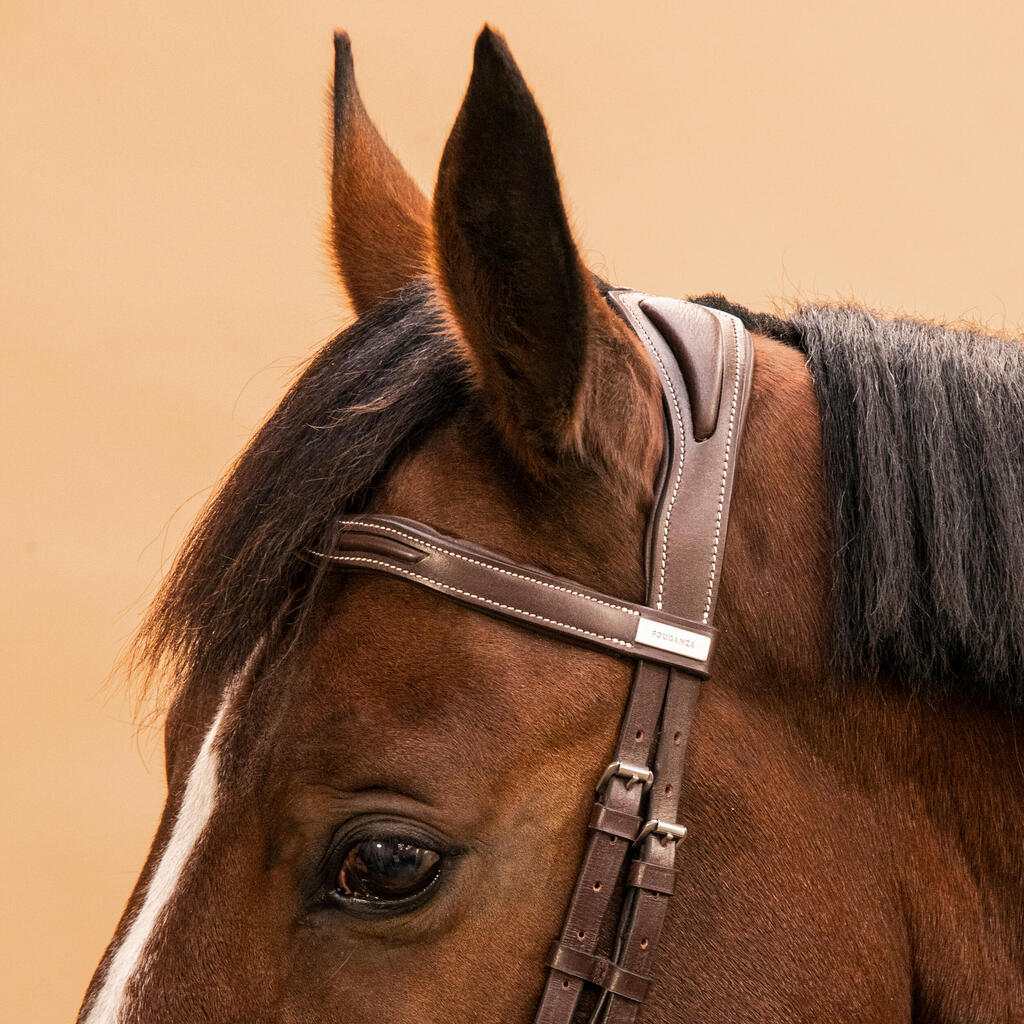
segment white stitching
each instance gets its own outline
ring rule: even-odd
[[[665,517],[657,597],[655,608],[662,610],[667,561],[671,519],[677,498],[682,476],[685,454],[685,431],[683,430],[680,410],[674,386],[657,347],[652,341],[642,322],[628,302],[624,301],[624,305],[634,326],[642,336],[649,350],[656,360],[663,380],[666,384],[672,400],[677,428],[674,432],[679,441],[679,448],[676,474]]]
[[[567,593],[585,600],[638,617],[640,613],[625,605],[595,597],[567,587],[557,585],[531,576],[510,571],[499,566],[474,559],[450,548],[433,544],[416,534],[379,523],[353,517],[344,521],[354,525],[384,531],[410,540],[415,544],[423,546],[485,569],[556,591]]]
[[[360,563],[378,566],[390,573],[396,573],[419,581],[432,587],[436,587],[487,604],[504,611],[510,611],[544,623],[562,628],[581,635],[615,644],[625,648],[634,648],[633,642],[600,634],[509,605],[504,604],[441,582],[435,579],[400,568],[382,560],[358,556],[337,555],[314,552],[318,556],[330,560],[349,564]]]
[[[718,553],[721,535],[721,522],[723,513],[729,462],[740,383],[740,342],[736,319],[730,316],[730,323],[734,337],[735,359],[735,374],[731,407],[725,447],[719,498],[716,519],[713,549],[706,598],[702,621],[707,625],[710,615],[714,584],[718,562]]]
[[[659,352],[641,320],[628,302],[623,302],[630,319],[655,359],[672,401],[679,443],[675,477],[666,512],[662,537],[656,609],[662,610],[667,563],[671,519],[679,491],[685,458],[685,438],[676,391]],[[735,360],[733,391],[724,454],[712,554],[702,622],[706,625],[709,620],[716,576],[729,463],[739,394],[741,370],[741,351],[736,319],[730,316],[729,321],[733,333]],[[433,544],[416,535],[375,522],[354,518],[347,521],[352,524],[393,534],[473,565],[539,586],[564,593],[638,617],[640,613],[630,607],[600,599],[573,589],[554,584],[474,559],[449,548]],[[634,644],[611,637],[607,637],[519,609],[505,605],[377,560],[315,553],[319,556],[336,561],[358,561],[379,565],[393,571],[468,597],[585,635],[628,647]]]

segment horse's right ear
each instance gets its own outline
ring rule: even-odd
[[[335,33],[335,68],[333,90],[333,142],[331,212],[331,233],[334,257],[347,292],[357,313],[362,314],[386,296],[426,272],[430,217],[428,201],[384,141],[367,114],[356,85],[350,41],[346,32]]]

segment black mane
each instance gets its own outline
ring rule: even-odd
[[[735,313],[753,329],[799,347],[807,356],[821,411],[824,472],[830,494],[834,550],[835,654],[839,667],[848,672],[890,675],[916,688],[942,692],[953,688],[1017,705],[1024,703],[1024,347],[1020,343],[906,318],[885,318],[856,307],[806,306],[787,320],[751,313],[715,295],[696,300]]]
[[[850,673],[881,673],[936,692],[955,687],[1016,704],[1024,703],[1024,348],[1018,344],[907,319],[886,319],[853,307],[804,307],[787,319],[749,312],[718,295],[695,300],[737,314],[749,328],[798,347],[808,358],[822,412],[822,446],[835,546],[835,650],[838,667]],[[428,285],[415,282],[333,339],[312,361],[239,459],[194,527],[142,626],[133,654],[151,679],[170,678],[175,691],[194,682],[217,687],[264,639],[271,654],[296,636],[315,599],[325,571],[307,553],[328,543],[337,517],[359,509],[388,466],[467,400],[466,372]]]

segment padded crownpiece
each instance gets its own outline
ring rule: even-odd
[[[703,441],[715,432],[722,395],[725,349],[721,320],[703,307],[693,303],[667,298],[654,297],[643,299],[638,305],[654,325],[672,350],[682,373],[689,397],[694,437],[697,441]]]

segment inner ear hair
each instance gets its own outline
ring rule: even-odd
[[[429,261],[430,204],[371,122],[357,87],[349,37],[344,33],[336,33],[332,112],[331,242],[335,261],[356,313],[362,315],[385,297],[426,273]]]

